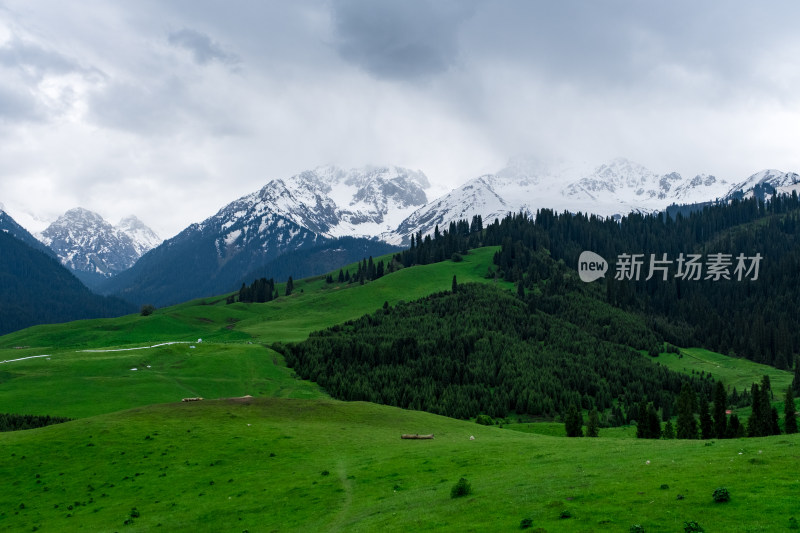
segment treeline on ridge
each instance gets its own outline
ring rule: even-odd
[[[70,418],[45,415],[39,415],[0,413],[0,432],[13,431],[37,428],[70,421]]]
[[[723,353],[786,369],[791,369],[795,354],[800,353],[800,325],[795,308],[800,296],[797,274],[800,269],[800,201],[793,195],[774,196],[766,202],[755,199],[735,200],[729,204],[709,206],[685,216],[678,214],[675,219],[657,214],[650,215],[632,214],[616,221],[599,217],[539,210],[534,219],[522,214],[512,215],[487,227],[483,241],[485,245],[500,245],[501,249],[495,258],[498,276],[531,290],[552,283],[558,292],[583,283],[574,275],[580,253],[585,250],[595,251],[611,263],[620,254],[644,254],[645,260],[640,280],[617,280],[612,266],[604,279],[594,283],[605,293],[597,296],[617,307],[646,316],[649,324],[665,340],[678,346],[701,346]],[[757,279],[684,280],[670,272],[666,280],[659,274],[646,282],[649,254],[676,259],[681,253],[706,255],[716,253],[763,257]],[[565,277],[551,273],[551,263],[541,260],[544,255],[563,262],[573,270]]]
[[[589,304],[585,309],[556,309],[557,315],[535,309],[507,291],[489,284],[458,284],[456,292],[441,292],[415,302],[387,306],[377,312],[313,334],[303,343],[274,346],[284,353],[287,362],[301,377],[317,382],[337,399],[366,401],[426,411],[457,418],[469,418],[481,413],[502,418],[513,413],[552,418],[565,412],[570,403],[607,412],[603,423],[615,425],[627,423],[626,411],[635,412],[641,398],[646,396],[658,406],[673,405],[684,381],[699,393],[711,393],[712,380],[681,375],[645,359],[632,346],[655,342],[643,323],[603,303],[577,299],[574,305]],[[587,318],[607,326],[589,331],[581,326]],[[630,346],[614,342],[624,339]]]

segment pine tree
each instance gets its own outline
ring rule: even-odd
[[[338,277],[338,282],[341,283],[345,281],[344,274],[342,269],[340,269]]]
[[[794,401],[794,397],[792,387],[787,388],[784,406],[784,428],[786,434],[793,434],[798,432],[797,420],[795,415],[796,409]]]
[[[599,415],[597,410],[598,409],[594,408],[590,411],[587,425],[586,436],[589,437],[599,437]]]
[[[800,356],[795,356],[794,361],[794,377],[791,385],[794,393],[796,394],[800,394]]]
[[[642,399],[638,405],[637,414],[637,425],[636,438],[642,439],[649,438],[649,428],[647,422],[647,404],[645,399]]]
[[[680,394],[678,400],[677,438],[682,439],[698,439],[697,427],[697,423],[694,417],[695,393],[687,382],[683,382]]]
[[[770,402],[770,388],[768,376],[764,376],[761,387],[754,383],[751,388],[751,395],[752,399],[751,410],[751,414],[747,424],[747,437],[758,437],[771,435],[775,433],[777,410],[773,414],[773,409]]]
[[[780,435],[781,433],[779,423],[779,416],[777,408],[773,406],[770,410],[770,420],[769,435]]]
[[[456,280],[456,275],[454,275],[452,281],[452,287],[451,289],[453,294],[457,293],[458,289],[457,278]]]
[[[721,381],[717,381],[715,385],[714,396],[714,431],[716,438],[722,439],[726,437],[727,429],[727,417],[726,413],[727,407],[727,400],[725,388]]]
[[[288,280],[287,281],[285,291],[285,295],[287,296],[291,295],[294,289],[294,285],[292,276],[289,276]]]
[[[699,403],[699,408],[700,428],[701,438],[705,440],[710,439],[714,437],[714,428],[713,421],[710,414],[708,400],[704,397],[702,397]]]
[[[577,406],[573,403],[571,403],[565,417],[565,428],[568,437],[583,437],[583,432],[582,428],[583,424],[583,420],[582,415]]]
[[[745,430],[744,426],[740,422],[738,417],[736,414],[732,414],[729,421],[727,429],[727,438],[739,438],[745,436]]]
[[[758,384],[754,383],[751,387],[751,395],[752,399],[751,406],[751,414],[748,420],[747,427],[747,437],[757,437],[762,436],[762,420],[764,417],[763,409],[761,404],[762,396]]]
[[[659,439],[662,433],[661,426],[661,421],[655,408],[653,404],[649,403],[647,410],[647,428],[648,438],[655,439]]]
[[[664,439],[675,439],[675,431],[671,420],[667,420],[663,430],[662,437]]]

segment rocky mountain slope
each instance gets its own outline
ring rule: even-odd
[[[39,239],[57,255],[63,265],[72,270],[88,285],[93,286],[100,280],[114,276],[128,269],[145,253],[161,242],[156,234],[134,216],[125,217],[118,226],[113,226],[98,214],[82,208],[76,208],[68,211],[54,222],[39,235]]]

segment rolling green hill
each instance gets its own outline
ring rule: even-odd
[[[33,358],[0,364],[0,412],[82,417],[155,403],[174,401],[189,396],[215,398],[250,394],[256,396],[325,397],[317,386],[294,378],[283,362],[281,355],[263,346],[274,342],[302,340],[311,332],[373,311],[387,302],[394,304],[402,300],[412,300],[450,287],[454,275],[465,281],[483,280],[496,248],[475,250],[458,263],[447,262],[404,269],[367,284],[326,284],[323,277],[299,280],[292,295],[263,304],[225,304],[225,298],[198,300],[159,310],[150,316],[130,315],[113,319],[91,320],[35,327],[0,337],[0,361]],[[146,347],[168,342],[181,343],[151,348]]]
[[[709,531],[771,531],[788,528],[795,509],[799,436],[716,441],[646,441],[610,438],[572,439],[510,431],[408,410],[364,403],[331,401],[317,385],[297,379],[278,354],[264,344],[305,340],[311,332],[376,311],[385,301],[392,305],[450,289],[454,274],[460,283],[483,281],[497,247],[472,251],[463,261],[411,267],[362,285],[326,284],[323,277],[296,281],[294,294],[263,304],[225,304],[225,295],[158,310],[153,314],[34,327],[0,338],[0,361],[23,359],[0,364],[0,411],[68,416],[82,419],[45,428],[0,434],[0,531],[404,531],[408,530],[477,531],[516,530],[527,517],[538,531],[626,531],[637,523],[649,531],[681,531],[685,521],[696,520]],[[762,365],[693,349],[680,359],[663,354],[655,361],[681,372],[703,371],[736,386],[761,379]],[[450,489],[462,476],[471,482],[473,494],[451,500]],[[711,496],[717,486],[726,486],[733,497],[729,503],[715,504]],[[180,403],[181,397],[232,398],[247,395],[257,398]],[[401,433],[435,433],[435,440],[400,440]],[[774,371],[773,384],[788,383],[789,373]],[[512,284],[499,281],[497,285],[513,290]]]
[[[430,414],[358,402],[346,403],[329,400],[236,399],[157,405],[1,436],[0,471],[5,487],[0,493],[0,529],[11,531],[350,531],[514,531],[526,517],[538,531],[627,531],[636,523],[649,532],[682,531],[684,521],[696,520],[709,531],[773,531],[787,529],[796,510],[799,436],[725,441],[636,441],[612,439],[568,439],[527,434],[463,422]],[[473,494],[452,500],[450,490],[462,476],[470,482]],[[715,504],[711,493],[722,485],[730,491],[731,502]],[[401,440],[402,433],[434,433],[434,440]]]

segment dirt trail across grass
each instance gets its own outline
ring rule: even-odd
[[[78,353],[99,353],[118,352],[140,350],[148,349],[177,344],[191,344],[190,341],[174,341],[170,342],[165,342],[147,346],[117,349],[99,349],[77,350]],[[42,355],[29,356],[15,359],[0,361],[0,364],[22,361],[36,358],[51,357],[50,353]]]
[[[328,531],[342,531],[350,506],[352,502],[353,492],[351,481],[348,477],[345,465],[342,461],[337,466],[337,471],[344,493],[344,498],[340,508],[334,520],[330,526]]]
[[[80,352],[85,353],[100,353],[115,352],[130,351],[148,349],[164,346],[176,344],[190,344],[190,341],[174,341],[172,342],[166,342],[148,346],[130,348],[114,349],[96,349],[80,350]]]
[[[50,357],[52,356],[46,354],[42,355],[30,356],[16,359],[0,361],[0,364],[26,360],[35,358]]]

